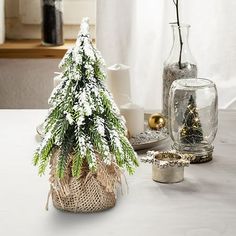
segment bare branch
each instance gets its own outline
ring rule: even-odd
[[[178,65],[179,63],[179,68],[182,69],[182,54],[183,44],[181,32],[179,14],[179,0],[176,0],[175,4],[176,8],[176,12],[177,22],[179,34],[180,47],[180,51]]]

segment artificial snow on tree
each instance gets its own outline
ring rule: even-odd
[[[183,125],[180,132],[180,139],[181,143],[186,144],[202,143],[200,142],[203,141],[203,132],[199,117],[199,115],[196,108],[196,104],[194,99],[192,95],[191,95],[188,103],[187,108],[184,114]]]
[[[125,167],[131,175],[138,164],[136,155],[126,136],[126,130],[124,122],[112,97],[105,85],[106,74],[104,61],[101,56],[98,50],[94,47],[90,38],[88,18],[84,18],[81,24],[81,28],[75,46],[68,50],[64,57],[59,65],[63,72],[58,76],[63,80],[53,91],[49,99],[49,103],[51,107],[44,123],[45,132],[45,136],[42,141],[34,156],[34,165],[39,165],[39,174],[42,175],[49,164],[51,168],[50,174],[51,190],[53,203],[56,208],[74,212],[91,212],[103,210],[114,206],[116,201],[116,191],[117,187],[121,182],[121,169]]]

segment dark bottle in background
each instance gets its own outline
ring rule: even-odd
[[[63,25],[62,0],[41,0],[42,10],[42,43],[47,46],[51,46],[55,45],[55,46],[59,45],[63,45],[64,41],[63,36]]]

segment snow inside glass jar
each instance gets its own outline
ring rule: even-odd
[[[43,45],[48,46],[52,46],[63,45],[64,41],[63,36],[63,27],[62,6],[62,0],[41,0],[42,12],[42,41]]]
[[[168,115],[169,113],[169,129],[170,135],[174,143],[173,148],[179,152],[193,154],[194,157],[192,158],[191,163],[197,163],[206,162],[212,160],[213,145],[212,144],[217,132],[218,120],[218,103],[217,90],[215,84],[211,81],[207,79],[195,79],[182,79],[174,81],[170,89],[169,105]]]
[[[162,80],[163,78],[163,89],[162,112],[167,118],[168,114],[168,104],[169,92],[172,82],[178,79],[189,78],[197,78],[197,65],[195,60],[190,50],[188,42],[190,25],[182,25],[178,26],[177,24],[173,23],[171,26],[173,34],[173,42],[171,50],[169,55],[167,59],[164,64],[163,75]]]

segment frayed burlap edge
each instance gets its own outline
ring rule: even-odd
[[[85,213],[101,211],[107,209],[114,207],[116,203],[116,194],[118,186],[121,184],[121,171],[117,164],[113,163],[110,165],[105,165],[101,158],[97,154],[97,169],[96,173],[91,172],[88,167],[88,166],[85,160],[81,169],[80,177],[76,178],[72,177],[71,168],[73,157],[73,155],[70,156],[66,168],[63,179],[58,179],[56,172],[56,168],[60,151],[56,150],[53,154],[51,158],[50,169],[51,167],[50,175],[50,179],[51,187],[49,197],[52,196],[52,201],[55,208],[66,211],[77,213]],[[48,209],[48,202],[46,207]]]

